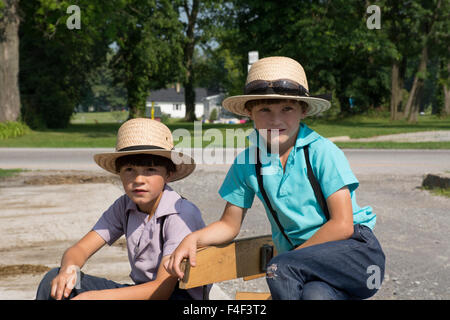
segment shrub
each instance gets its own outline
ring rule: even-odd
[[[217,120],[218,115],[217,108],[216,108],[212,109],[212,110],[209,117],[209,121],[212,122],[216,120]]]
[[[170,119],[171,116],[169,116],[171,115],[163,112],[161,114],[161,122],[164,123],[168,123]]]
[[[25,124],[21,122],[14,122],[8,121],[6,122],[0,122],[0,139],[5,139],[17,137],[22,136],[29,132],[29,127]]]

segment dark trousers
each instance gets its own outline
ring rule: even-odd
[[[345,240],[329,242],[283,253],[276,256],[269,262],[267,272],[266,279],[273,299],[288,300],[328,300],[365,299],[374,295],[378,290],[384,277],[385,265],[385,256],[379,243],[370,228],[358,224],[354,226],[354,232],[351,238]]]
[[[121,284],[104,278],[93,276],[80,272],[80,289],[74,288],[68,298],[70,299],[81,293],[86,291],[97,290],[111,289],[125,287],[131,284]],[[59,272],[59,268],[54,268],[47,273],[43,278],[39,284],[36,296],[36,300],[52,300],[54,299],[50,296],[51,292],[51,281],[56,277]],[[179,289],[177,285],[169,300],[193,300],[192,298],[186,290]]]

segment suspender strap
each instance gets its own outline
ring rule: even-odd
[[[160,231],[160,245],[161,253],[163,252],[164,242],[163,232],[164,224],[165,220],[167,216],[165,215],[160,218],[160,226],[161,224]]]
[[[257,159],[255,167],[256,175],[260,191],[268,208],[271,213],[273,218],[282,234],[289,243],[292,248],[294,248],[294,245],[284,231],[284,229],[281,224],[278,218],[277,212],[273,209],[266,193],[263,185],[263,181],[261,173],[261,164],[259,156],[259,150],[260,149],[256,148],[256,159]]]
[[[304,148],[305,162],[306,160],[308,178],[313,189],[316,198],[327,220],[331,219],[330,218],[326,200],[321,189],[320,185],[313,172],[309,158],[309,151],[308,146],[307,144]]]
[[[319,183],[314,174],[312,168],[309,158],[309,153],[308,144],[304,148],[304,153],[307,169],[307,175],[314,192],[316,198],[327,220],[330,218],[327,204]],[[273,208],[263,186],[263,178],[261,174],[261,164],[259,154],[259,150],[260,149],[256,148],[256,163],[255,167],[256,175],[260,191],[266,204],[268,207],[271,214],[279,229],[292,248],[295,248],[292,242],[286,234],[278,218],[277,212]]]

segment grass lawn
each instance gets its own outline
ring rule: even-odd
[[[112,113],[81,113],[74,115],[70,125],[65,129],[37,131],[33,130],[24,136],[0,140],[0,147],[57,147],[61,148],[74,147],[84,147],[89,148],[94,147],[115,148],[116,134],[121,122],[126,119],[126,113],[120,112]],[[405,121],[391,122],[388,118],[357,116],[344,119],[334,120],[329,120],[317,118],[307,118],[304,122],[324,137],[347,136],[354,138],[363,138],[381,135],[434,130],[450,130],[450,118],[440,119],[434,116],[421,116],[417,124],[410,124]],[[252,123],[231,125],[227,124],[204,124],[200,127],[202,131],[200,136],[194,137],[194,129],[197,124],[171,119],[167,124],[174,134],[189,137],[184,139],[175,138],[176,148],[191,146],[195,147],[220,146],[224,144],[228,147],[245,147],[245,137],[252,129]],[[385,142],[338,142],[337,145],[342,148],[409,148],[432,149],[450,149],[450,142],[403,143]]]
[[[116,133],[121,124],[107,123],[102,123],[100,124],[71,124],[67,129],[43,130],[45,131],[32,130],[30,133],[20,137],[5,139],[7,140],[0,140],[0,147],[39,147],[58,148],[81,147],[91,148],[92,147],[115,147]]]
[[[4,178],[11,177],[19,173],[25,171],[22,169],[1,169],[0,167],[0,179]]]
[[[387,118],[378,117],[358,116],[348,118],[340,120],[326,120],[318,118],[307,118],[305,121],[310,127],[318,132],[324,137],[343,136],[350,136],[350,138],[364,138],[384,135],[422,131],[443,130],[450,130],[450,118],[445,119],[441,119],[435,116],[421,116],[417,124],[411,124],[403,120],[392,122]]]
[[[100,124],[107,123],[121,123],[127,120],[128,116],[128,112],[124,111],[113,111],[111,112],[92,112],[76,113],[72,115],[71,122],[73,124],[93,124],[102,123]]]

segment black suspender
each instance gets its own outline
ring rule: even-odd
[[[285,238],[293,249],[295,247],[292,242],[286,234],[278,218],[278,214],[273,208],[263,186],[263,178],[261,172],[261,164],[259,154],[259,150],[260,149],[256,148],[256,162],[255,167],[256,175],[260,191],[267,206],[279,229]],[[322,192],[320,185],[315,176],[313,172],[309,158],[309,154],[308,145],[303,148],[304,152],[307,169],[307,175],[314,192],[316,198],[324,213],[327,220],[329,220],[329,213],[325,198]]]
[[[307,172],[308,178],[312,187],[314,191],[315,196],[327,220],[329,220],[330,219],[329,212],[325,197],[324,196],[319,183],[313,172],[309,158],[309,152],[308,145],[307,145],[302,149],[304,149],[305,159],[307,167]]]
[[[278,218],[277,212],[274,210],[268,197],[263,186],[263,180],[261,172],[261,164],[259,156],[259,150],[257,147],[256,155],[256,159],[257,159],[255,167],[257,179],[260,191],[267,206],[268,206],[269,210],[271,213],[273,218],[282,234],[289,243],[291,247],[294,247],[294,245],[284,231],[284,229],[281,224]]]

